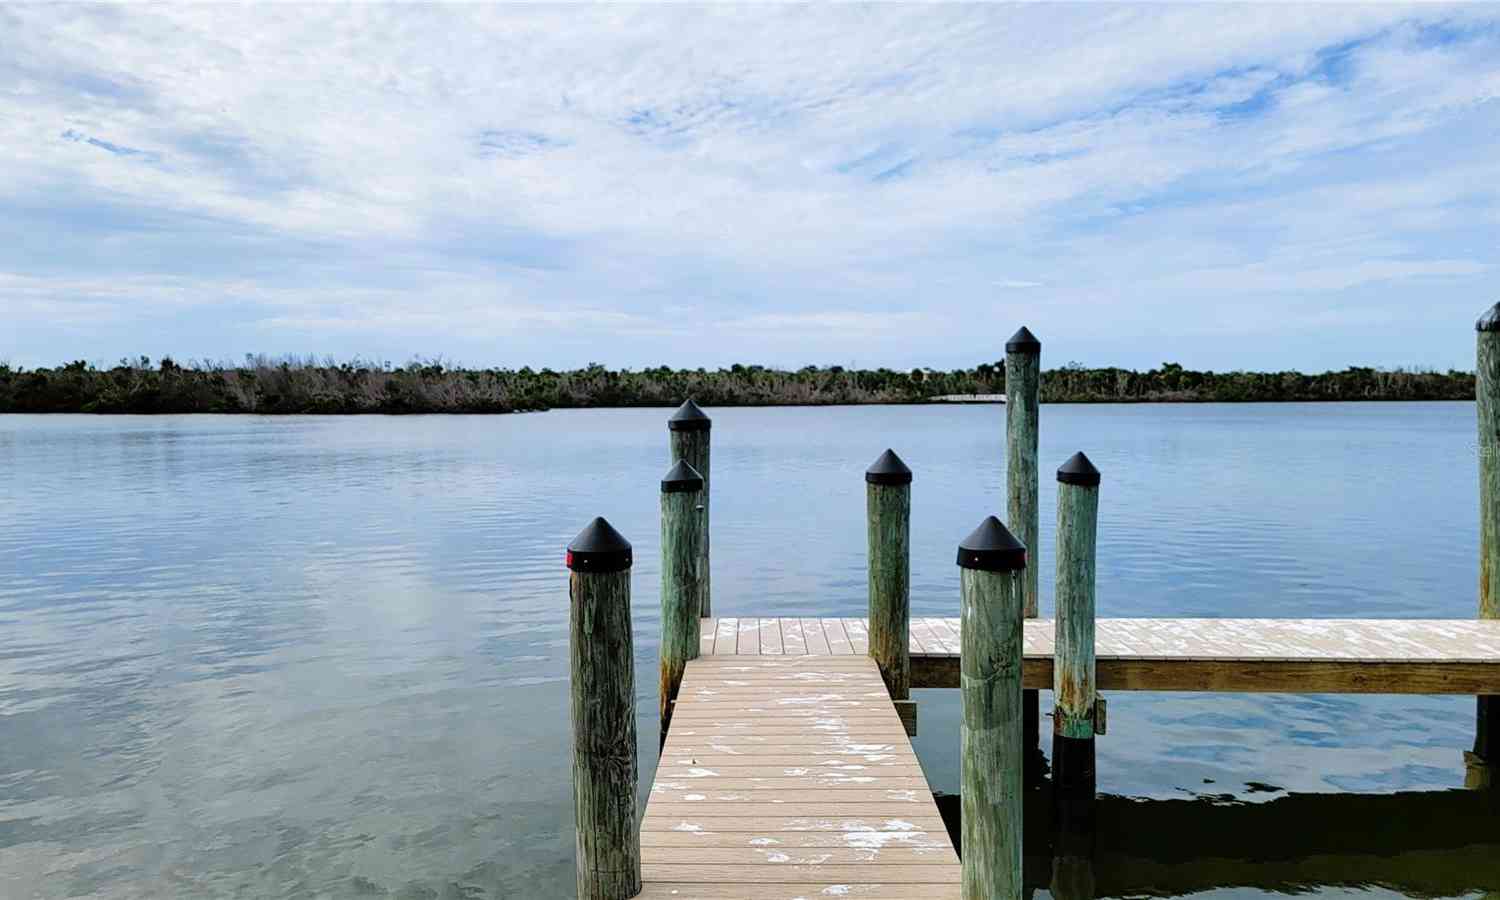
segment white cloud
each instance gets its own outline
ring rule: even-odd
[[[1398,306],[1401,293],[1441,290],[1449,307],[1476,311],[1492,298],[1500,167],[1500,17],[1484,6],[831,7],[25,6],[0,7],[0,272],[0,301],[16,330],[0,354],[33,364],[82,355],[259,350],[446,352],[479,362],[567,364],[595,358],[618,364],[823,361],[800,335],[858,336],[863,357],[898,365],[986,360],[1019,320],[1089,344],[1096,363],[1158,362],[1146,337],[1219,330],[1275,310],[1311,329],[1336,319],[1357,332],[1263,366],[1412,361],[1410,341],[1358,333],[1362,320],[1339,315],[1354,302],[1388,309],[1383,334],[1432,305]],[[1468,352],[1467,312],[1427,355],[1460,365]],[[1229,348],[1201,345],[1197,365],[1259,365]],[[680,356],[685,332],[699,334],[693,359]],[[948,324],[992,322],[994,335]]]

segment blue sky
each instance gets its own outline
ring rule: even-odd
[[[0,20],[0,360],[26,365],[135,356],[235,359],[250,351],[513,366],[803,364],[963,367],[1002,356],[1004,338],[1024,322],[1043,339],[1045,364],[1321,369],[1358,365],[1472,368],[1472,321],[1500,295],[1500,7],[1486,6],[650,6],[98,6],[3,4]]]

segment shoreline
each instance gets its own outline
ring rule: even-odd
[[[28,410],[0,409],[0,420],[7,416],[43,416],[132,417],[149,418],[167,416],[245,417],[289,418],[302,417],[332,417],[501,416],[573,411],[593,411],[676,408],[673,404],[659,403],[587,405],[493,411],[446,409],[388,411],[375,409],[340,411],[192,410],[117,411],[113,410]],[[1061,400],[1041,401],[1043,406],[1256,406],[1318,405],[1316,406],[1463,403],[1474,403],[1474,398],[1395,398],[1310,399],[1299,398],[1280,400],[1160,399],[1108,400]],[[929,401],[884,401],[846,402],[782,402],[715,404],[713,408],[786,409],[886,407],[960,407],[989,406],[1004,407],[1005,403]]]
[[[597,365],[566,371],[519,369],[455,369],[436,363],[412,363],[400,368],[358,362],[317,364],[292,360],[252,359],[239,368],[202,362],[186,368],[164,358],[157,367],[145,358],[104,370],[81,361],[56,368],[26,369],[0,364],[0,413],[169,414],[501,414],[571,408],[675,407],[688,397],[707,407],[874,405],[1003,405],[993,400],[939,398],[998,398],[1005,394],[1005,365],[999,362],[950,371],[803,367],[796,371],[739,365],[714,370],[657,368],[612,370]],[[1476,375],[1461,371],[1437,372],[1359,368],[1323,373],[1194,371],[1168,362],[1148,371],[1067,366],[1041,372],[1040,402],[1088,404],[1400,401],[1473,400]]]

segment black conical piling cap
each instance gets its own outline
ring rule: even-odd
[[[1500,331],[1500,303],[1496,303],[1479,318],[1476,323],[1476,331],[1481,332],[1491,332]]]
[[[661,492],[667,493],[699,491],[703,488],[704,482],[702,476],[684,460],[679,460],[668,472],[661,481]]]
[[[576,572],[592,572],[601,573],[622,571],[631,567],[633,560],[632,545],[602,517],[597,517],[567,546],[566,567]]]
[[[912,472],[892,449],[888,449],[866,470],[865,479],[869,484],[884,485],[903,485],[910,484],[912,480]]]
[[[1083,486],[1096,486],[1100,484],[1101,476],[1099,472],[1084,453],[1080,451],[1071,456],[1057,471],[1056,475],[1058,483]]]
[[[1039,340],[1031,333],[1027,327],[1023,326],[1010,337],[1006,344],[1006,352],[1032,353],[1033,354],[1040,353],[1041,345]]]
[[[960,543],[957,556],[958,565],[964,568],[989,571],[1011,571],[1025,568],[1027,552],[1024,544],[1019,540],[994,516],[989,516],[966,538]]]
[[[692,431],[709,430],[711,426],[711,420],[691,398],[684,402],[668,420],[668,428],[672,431]]]

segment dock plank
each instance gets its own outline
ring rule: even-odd
[[[792,618],[783,618],[779,620],[784,655],[807,655],[807,647],[800,619]]]
[[[761,651],[762,655],[782,655],[783,647],[779,622],[775,619],[760,619],[759,636]]]
[[[834,618],[825,618],[823,621],[825,634],[829,642],[831,655],[842,656],[854,655],[853,649],[843,625],[842,620]]]
[[[737,654],[738,626],[738,618],[720,617],[717,621],[717,625],[714,650],[714,655],[728,655],[732,656]]]
[[[864,618],[844,618],[843,623],[847,634],[850,640],[855,655],[863,656],[868,653],[868,621]]]
[[[760,655],[760,618],[741,618],[738,629],[736,654],[753,655]]]
[[[800,620],[806,641],[808,655],[823,656],[832,656],[831,646],[827,638],[821,618],[803,618]]]

